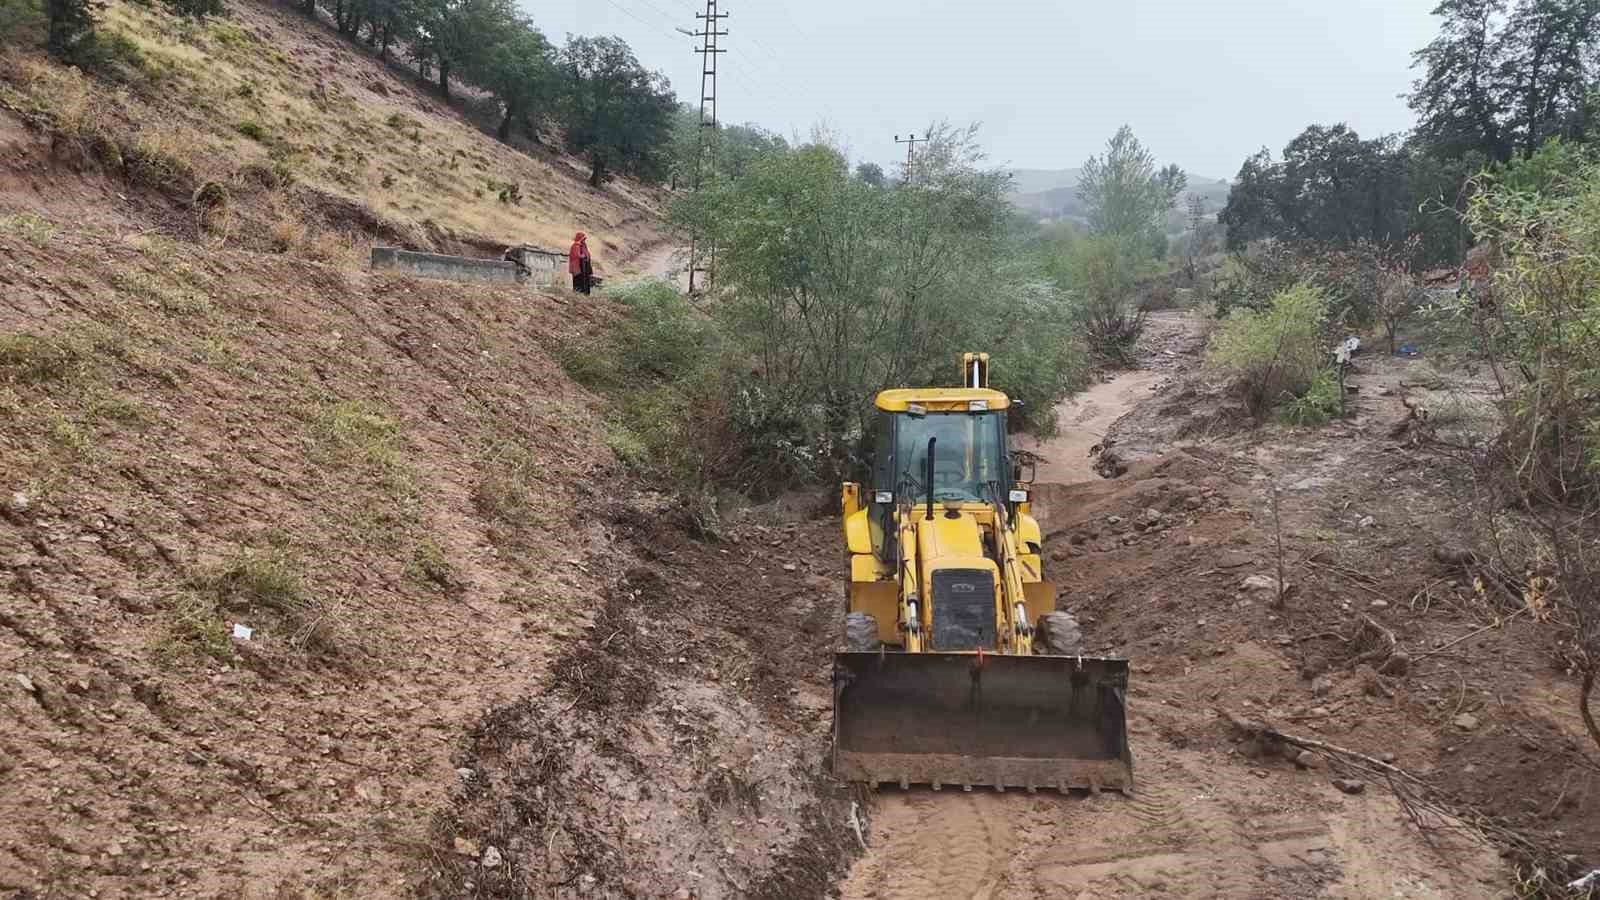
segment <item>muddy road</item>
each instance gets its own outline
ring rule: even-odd
[[[1129,725],[1137,787],[1133,794],[1074,795],[882,789],[871,801],[869,845],[841,886],[846,900],[917,898],[1300,897],[1475,897],[1500,895],[1504,878],[1493,852],[1477,844],[1431,849],[1408,827],[1394,798],[1379,789],[1348,797],[1332,786],[1327,772],[1298,770],[1290,763],[1242,758],[1218,732],[1215,706],[1241,702],[1248,691],[1296,676],[1276,645],[1252,640],[1150,651],[1123,641],[1115,615],[1087,600],[1070,604],[1083,622],[1090,649],[1129,655],[1133,661]],[[1036,492],[1051,554],[1050,575],[1072,597],[1092,598],[1155,588],[1157,581],[1139,567],[1177,569],[1212,572],[1234,526],[1227,510],[1184,529],[1183,536],[1140,536],[1141,547],[1118,540],[1122,561],[1096,561],[1076,546],[1108,509],[1143,509],[1155,496],[1183,497],[1189,511],[1227,495],[1226,486],[1203,488],[1177,467],[1138,483],[1104,482],[1094,473],[1090,451],[1113,423],[1149,397],[1160,373],[1140,369],[1099,385],[1059,407],[1063,436],[1028,448],[1042,456]],[[1142,543],[1153,540],[1151,556],[1140,560]],[[1193,627],[1194,621],[1172,621],[1178,629]]]

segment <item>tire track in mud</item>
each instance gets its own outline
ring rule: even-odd
[[[845,900],[907,900],[930,897],[982,900],[1071,897],[1118,898],[1170,897],[1259,898],[1283,896],[1282,883],[1301,884],[1325,878],[1327,868],[1338,866],[1322,819],[1293,812],[1266,815],[1235,798],[1262,789],[1236,767],[1222,766],[1215,772],[1171,748],[1149,747],[1148,757],[1138,761],[1141,786],[1134,795],[975,793],[887,790],[878,796],[872,811],[873,833],[868,852],[841,888]]]
[[[881,856],[853,872],[844,896],[869,896],[884,900],[914,900],[931,897],[990,897],[1001,874],[1001,864],[1015,835],[1009,811],[999,795],[960,792],[936,793],[924,788],[881,797],[873,819],[874,843],[884,848]]]

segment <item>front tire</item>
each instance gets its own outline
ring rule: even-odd
[[[1040,615],[1035,642],[1036,653],[1041,653],[1046,655],[1075,656],[1083,655],[1084,647],[1081,629],[1073,616],[1069,612],[1058,611]]]
[[[875,617],[867,613],[853,612],[846,615],[845,622],[845,642],[847,650],[853,652],[869,652],[879,648],[879,630]]]

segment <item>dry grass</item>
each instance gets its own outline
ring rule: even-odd
[[[161,9],[113,0],[104,12],[102,30],[125,36],[160,77],[160,91],[119,93],[34,58],[23,61],[31,73],[22,90],[47,96],[62,118],[85,128],[104,118],[97,109],[120,108],[130,121],[165,123],[160,130],[139,136],[159,158],[186,166],[198,180],[225,179],[204,160],[225,160],[227,170],[268,166],[329,194],[360,202],[403,229],[431,222],[447,229],[499,239],[562,248],[579,227],[623,250],[651,236],[607,229],[603,223],[638,217],[639,209],[617,195],[639,190],[620,182],[607,195],[590,191],[566,162],[541,160],[503,145],[449,111],[420,112],[416,99],[372,62],[332,72],[300,48],[301,21],[287,13],[243,6],[233,10],[233,21],[184,22]],[[504,202],[491,185],[521,185],[521,203]],[[389,81],[387,96],[365,89],[376,79]],[[315,252],[323,257],[347,255],[325,247]]]
[[[31,213],[21,213],[0,219],[0,227],[17,234],[36,246],[41,247],[46,246],[57,230],[54,223]]]

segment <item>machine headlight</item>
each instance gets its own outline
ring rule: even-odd
[[[878,491],[875,495],[875,503],[882,505],[893,504],[893,493],[888,491]]]
[[[1011,502],[1016,503],[1028,502],[1028,494],[1026,490],[1014,489],[1009,492],[1009,498]]]
[[[989,407],[989,401],[985,400],[969,400],[969,412],[979,412],[988,411]]]

